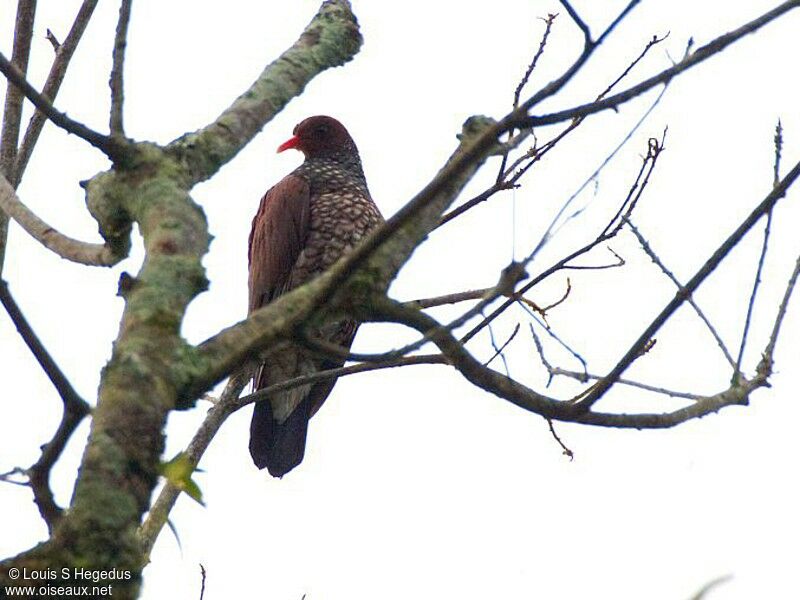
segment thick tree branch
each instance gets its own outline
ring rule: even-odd
[[[57,95],[72,57],[97,5],[98,0],[84,0],[66,37],[56,50],[56,55],[42,90],[42,95],[52,103]],[[44,112],[37,109],[29,122],[17,154],[13,175],[13,180],[9,179],[15,188],[20,182],[47,118]]]
[[[109,80],[111,95],[111,102],[109,126],[112,137],[125,137],[123,121],[124,89],[123,80],[125,53],[127,42],[127,34],[131,11],[132,0],[121,0],[119,15],[112,55],[112,69]]]
[[[327,69],[345,64],[358,52],[362,43],[362,37],[348,0],[326,0],[298,40],[274,62],[267,66],[247,91],[238,98],[211,124],[196,132],[185,135],[170,144],[167,148],[187,166],[194,183],[208,179],[230,160],[293,98],[299,95],[313,78]]]
[[[127,251],[125,247],[116,248],[108,244],[98,244],[79,241],[64,235],[47,224],[28,208],[18,197],[14,189],[4,177],[0,176],[0,209],[12,218],[35,239],[48,249],[65,259],[82,264],[97,266],[113,266],[125,257]]]
[[[485,117],[473,117],[465,123],[460,144],[451,159],[428,186],[401,210],[366,238],[364,242],[320,277],[280,297],[243,320],[202,343],[197,349],[205,367],[190,384],[185,393],[186,397],[197,397],[224,377],[249,357],[267,347],[276,340],[288,337],[321,307],[326,307],[326,313],[346,312],[350,305],[379,290],[385,290],[402,265],[437,222],[440,216],[496,146],[497,124]],[[481,135],[488,127],[495,135]],[[476,145],[476,138],[482,140],[482,145]]]
[[[501,134],[518,127],[529,108],[560,90],[577,72],[593,51],[614,29],[637,2],[629,3],[596,42],[588,43],[584,53],[563,75],[546,86],[499,122],[483,117],[474,117],[465,123],[461,145],[432,181],[399,211],[324,276],[282,298],[303,298],[301,317],[296,310],[292,311],[291,323],[283,322],[284,326],[296,326],[321,306],[346,306],[385,289],[413,251],[439,221],[443,213],[486,159],[500,147],[498,140]],[[275,311],[268,306],[244,321],[222,332],[202,344],[199,349],[200,355],[211,362],[203,373],[188,389],[189,395],[200,393],[221,379],[248,355],[261,349],[276,335],[286,336],[286,328],[279,332],[274,323],[258,314]],[[726,47],[738,39],[780,16],[800,1],[795,0],[708,44],[674,67],[663,72],[663,83]],[[653,83],[648,87],[634,86],[639,95],[657,83]],[[351,298],[332,301],[337,292]],[[623,93],[625,101],[635,97],[630,91]],[[535,282],[530,282],[519,293],[523,293]],[[621,94],[616,94],[617,104],[623,101]],[[500,308],[487,318],[492,320]],[[270,335],[264,336],[263,331],[271,331]]]
[[[52,467],[58,459],[74,431],[83,419],[90,411],[90,407],[75,390],[39,339],[17,305],[5,281],[0,279],[0,301],[6,310],[24,341],[56,389],[63,402],[62,419],[52,439],[42,447],[42,452],[39,459],[27,472],[36,503],[42,517],[51,532],[62,511],[55,502],[49,483],[49,475]]]
[[[467,352],[463,345],[456,340],[448,330],[426,314],[398,303],[386,302],[380,305],[380,311],[386,320],[404,324],[421,332],[426,332],[450,362],[464,377],[475,385],[524,409],[550,419],[617,428],[669,428],[683,422],[717,412],[722,408],[734,405],[747,405],[751,392],[767,384],[765,378],[757,377],[752,380],[743,380],[716,395],[699,397],[693,400],[691,405],[670,412],[633,414],[605,413],[585,411],[579,402],[557,400],[543,395],[512,379],[484,366]]]

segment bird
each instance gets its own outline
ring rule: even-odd
[[[248,248],[249,275],[248,280],[249,314],[318,276],[355,247],[371,231],[384,221],[369,192],[357,146],[347,130],[338,120],[328,116],[319,115],[306,118],[294,128],[292,137],[277,148],[278,153],[294,148],[304,154],[304,163],[266,192],[253,219]],[[337,379],[333,378],[272,393],[266,398],[255,403],[251,420],[249,448],[254,464],[260,469],[266,468],[273,477],[282,477],[303,461],[309,420],[319,409],[333,389]],[[254,370],[253,391],[293,378],[343,366],[344,360],[317,355],[293,341],[268,354]],[[349,350],[359,324],[352,318],[322,326],[312,333],[317,337]]]

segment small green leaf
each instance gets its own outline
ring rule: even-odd
[[[169,461],[161,463],[159,469],[161,475],[165,477],[169,483],[178,489],[184,492],[204,507],[205,505],[202,499],[202,493],[200,488],[196,482],[191,478],[192,474],[197,470],[192,464],[190,459],[185,453],[181,452]]]

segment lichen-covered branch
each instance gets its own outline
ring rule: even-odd
[[[119,244],[99,244],[80,241],[69,237],[57,231],[42,220],[25,205],[17,196],[14,189],[4,177],[0,176],[0,210],[12,218],[27,232],[45,247],[67,260],[83,264],[97,266],[112,266],[121,260],[127,255],[129,238],[124,237]]]
[[[188,194],[202,170],[207,177],[256,134],[263,124],[323,68],[346,61],[360,46],[360,34],[346,0],[328,0],[296,46],[263,73],[262,78],[209,128],[183,138],[166,149],[153,144],[102,137],[124,151],[124,160],[117,160],[110,171],[97,175],[86,183],[87,205],[108,245],[126,241],[135,222],[144,240],[145,258],[138,274],[124,277],[119,288],[126,304],[111,359],[104,369],[89,437],[69,510],[59,519],[50,540],[0,565],[27,566],[89,564],[95,569],[128,569],[135,577],[114,587],[115,597],[132,598],[138,595],[141,569],[147,557],[137,531],[144,513],[149,509],[164,444],[164,427],[170,410],[188,408],[197,397],[183,393],[197,380],[203,380],[210,358],[184,342],[179,332],[188,303],[208,285],[201,262],[210,241],[205,215]],[[267,346],[288,338],[297,319],[309,315],[314,292],[306,289],[307,299],[290,306],[285,302],[269,306],[261,317],[271,322],[271,331],[254,333],[255,341]],[[52,118],[52,106],[27,85],[26,94]],[[239,365],[244,354],[227,352],[223,362],[229,372]],[[269,310],[284,312],[275,320]],[[20,83],[18,73],[11,72],[13,82]],[[218,350],[232,350],[223,343]]]
[[[197,351],[205,366],[185,392],[186,397],[197,397],[223,378],[244,360],[267,347],[270,343],[296,328],[324,306],[327,315],[352,311],[354,304],[369,303],[374,294],[382,294],[416,247],[436,225],[441,215],[496,146],[497,124],[485,117],[473,117],[465,124],[459,147],[450,160],[424,191],[375,231],[357,248],[320,277],[286,294],[252,314],[246,319],[224,330],[201,344]],[[488,129],[494,129],[494,135],[481,135]],[[483,142],[476,146],[476,138]]]
[[[313,78],[327,69],[345,64],[358,52],[363,40],[348,0],[326,0],[298,40],[276,60],[266,67],[249,89],[240,96],[212,123],[196,132],[182,136],[168,146],[168,150],[184,163],[194,183],[208,179],[230,160],[293,98],[299,95]]]

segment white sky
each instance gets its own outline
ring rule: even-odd
[[[341,600],[417,598],[685,599],[712,578],[733,573],[734,579],[707,596],[713,600],[798,597],[796,455],[799,306],[796,298],[778,350],[773,388],[753,394],[752,404],[661,432],[619,431],[561,424],[556,429],[577,457],[572,463],[562,455],[542,419],[472,387],[451,369],[434,365],[343,378],[311,426],[304,464],[280,481],[254,469],[247,451],[249,409],[230,418],[201,463],[205,509],[182,497],[171,517],[181,536],[182,551],[169,531],[162,533],[145,574],[144,599],[197,599],[202,562],[208,572],[206,599],[243,597]],[[560,10],[556,3],[533,0],[387,3],[352,0],[367,41],[354,62],[320,76],[213,180],[192,193],[206,211],[215,240],[205,261],[212,286],[190,306],[184,335],[196,343],[243,316],[246,303],[246,241],[252,215],[263,192],[299,163],[299,155],[273,153],[301,118],[326,112],[343,120],[360,147],[371,191],[385,215],[392,215],[433,175],[453,148],[460,125],[470,114],[503,115],[544,28],[538,17]],[[770,189],[775,121],[785,124],[784,173],[800,156],[800,85],[796,76],[800,14],[793,13],[675,81],[659,107],[599,180],[591,209],[564,229],[530,269],[534,273],[593,236],[629,188],[648,138],[668,127],[667,147],[635,219],[676,275],[685,281]],[[139,0],[134,6],[126,73],[126,128],[131,137],[166,142],[213,119],[300,32],[318,8],[318,1],[216,2]],[[82,268],[54,257],[13,226],[4,274],[30,321],[78,390],[93,400],[123,305],[114,294],[120,271],[137,271],[140,252],[112,270]],[[609,369],[675,292],[627,233],[610,245],[629,262],[623,270],[569,273],[573,290],[567,303],[550,314],[550,324],[586,358],[593,373]],[[681,56],[689,36],[699,45],[776,5],[778,0],[651,2],[643,2],[565,93],[545,106],[550,110],[589,100],[629,64],[653,34],[671,33],[633,76],[652,74]],[[400,276],[392,294],[407,299],[490,285],[512,257],[511,195],[505,195],[434,234]],[[516,193],[516,254],[528,251],[563,200],[590,174],[655,96],[653,92],[619,112],[596,115],[535,170]],[[59,421],[60,401],[3,314],[0,318],[0,471],[31,464]],[[24,201],[59,230],[83,239],[98,239],[77,182],[108,167],[99,153],[48,125],[19,192]],[[689,391],[712,392],[724,389],[730,375],[712,339],[687,309],[659,334],[657,347],[626,373],[630,377]],[[107,124],[107,81],[117,2],[98,7],[56,105],[101,131]],[[752,373],[793,261],[800,252],[798,191],[794,189],[775,213],[774,236],[746,364]],[[760,242],[760,232],[736,250],[696,297],[735,352]],[[47,536],[28,489],[0,485],[0,556],[15,554]],[[511,311],[494,329],[500,339],[522,324],[508,356],[513,375],[544,390],[545,374],[531,343],[525,314]],[[49,26],[62,40],[79,1],[40,2],[31,78],[39,86],[53,56],[43,32]],[[562,9],[532,89],[555,76],[579,51],[580,37]],[[66,505],[88,426],[84,423],[52,477],[58,500]],[[620,390],[601,403],[606,410],[649,411],[677,405],[668,399]],[[168,458],[184,447],[207,409],[174,414],[168,425]],[[363,328],[356,349],[388,349],[411,337],[387,327]],[[582,1],[575,4],[597,33],[624,3]],[[559,274],[529,296],[545,305],[562,294],[567,276]],[[9,55],[14,2],[1,0],[0,45]],[[551,344],[549,359],[571,369],[578,366]],[[495,176],[492,164],[469,189],[478,192]],[[565,398],[577,388],[570,382],[556,382],[550,391]],[[492,355],[486,338],[472,348],[482,358]],[[608,259],[600,250],[585,261],[596,264]]]

